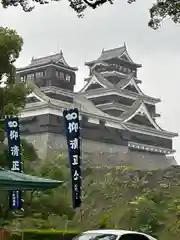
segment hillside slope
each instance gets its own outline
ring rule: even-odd
[[[180,199],[180,166],[173,166],[164,170],[144,171],[137,170],[124,167],[114,168],[109,169],[105,168],[93,169],[86,169],[84,172],[83,199],[83,204],[81,210],[79,210],[73,220],[73,225],[80,226],[84,229],[104,227],[117,228],[122,228],[139,230],[159,236],[166,234],[162,232],[168,232],[170,239],[177,239],[177,234],[180,234],[179,226],[180,224]],[[163,237],[163,240],[167,239]],[[136,219],[134,222],[133,218]]]

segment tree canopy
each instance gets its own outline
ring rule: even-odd
[[[20,82],[21,81],[16,81],[16,70],[14,64],[19,55],[22,48],[23,42],[22,38],[18,35],[16,31],[11,29],[0,27],[0,152],[4,141],[4,119],[6,115],[14,115],[18,114],[21,109],[25,106],[26,101],[26,97],[30,90],[25,84]]]
[[[149,11],[150,13],[150,19],[148,24],[151,28],[156,29],[160,28],[161,23],[165,18],[169,18],[175,23],[180,23],[180,0],[156,0],[156,1],[152,6]],[[85,11],[87,7],[93,8],[94,9],[103,4],[108,3],[113,4],[115,0],[92,0],[94,1],[88,0],[68,0],[71,8],[77,13],[79,17],[83,17],[84,15],[84,11]],[[33,10],[34,9],[34,5],[29,5],[29,1],[27,0],[0,0],[2,1],[2,5],[5,9],[6,8],[10,6],[16,6],[20,5],[25,12],[29,12]],[[44,4],[48,4],[50,2],[47,0],[35,0],[34,2],[38,3],[42,5]],[[127,0],[127,4],[131,4],[135,2],[139,0]],[[50,0],[53,1],[61,1],[59,0]]]

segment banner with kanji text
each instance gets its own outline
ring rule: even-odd
[[[22,172],[21,150],[20,141],[19,121],[18,117],[7,117],[5,120],[5,125],[7,136],[8,141],[8,145],[10,165],[10,170],[13,171],[18,172]],[[21,191],[17,189],[16,191],[10,191],[9,196],[9,209],[12,210],[21,210],[22,208],[22,203],[23,201],[22,196],[22,192]]]
[[[77,108],[73,108],[75,109],[68,109],[64,110],[63,115],[65,120],[66,132],[67,141],[69,157],[69,161],[71,170],[72,186],[72,198],[73,208],[76,208],[81,206],[81,179],[82,181],[81,172],[81,160],[80,139],[80,127],[79,116],[79,112]]]

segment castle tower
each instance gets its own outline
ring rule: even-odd
[[[89,77],[85,79],[86,83],[83,89],[80,91],[82,96],[93,102],[96,107],[110,116],[116,117],[124,128],[129,131],[128,138],[128,145],[129,151],[144,152],[162,155],[171,154],[175,151],[172,148],[172,139],[178,134],[163,130],[156,122],[156,118],[161,116],[156,111],[156,104],[160,102],[160,99],[149,96],[142,92],[139,86],[141,83],[137,76],[137,71],[142,65],[134,62],[129,55],[125,45],[118,48],[102,51],[100,57],[92,61],[86,62],[85,65],[89,67]]]
[[[64,58],[62,51],[58,52],[60,53],[39,58],[32,58],[31,63],[27,66],[23,68],[18,68],[17,71],[17,75],[21,80],[22,81],[30,80],[34,82],[41,90],[44,93],[51,98],[69,102],[73,102],[72,95],[73,90],[74,92],[74,87],[76,83],[76,77],[75,73],[78,69],[76,67],[72,67],[68,65]],[[29,98],[28,101],[32,101],[34,100]]]
[[[67,153],[67,147],[65,135],[66,131],[64,124],[63,111],[66,108],[78,107],[80,111],[80,116],[82,143],[83,162],[93,165],[128,165],[133,166],[139,169],[145,169],[164,168],[175,163],[170,157],[174,152],[172,145],[173,138],[179,135],[177,134],[163,130],[156,122],[156,118],[161,116],[156,111],[156,103],[160,102],[160,99],[149,96],[143,93],[140,88],[140,81],[137,76],[137,70],[142,65],[133,62],[128,53],[125,44],[123,47],[107,50],[103,50],[99,58],[93,61],[84,63],[89,67],[89,76],[85,79],[86,83],[84,87],[77,93],[74,92],[74,86],[76,82],[76,74],[77,68],[69,66],[64,58],[62,52],[41,58],[33,58],[30,64],[26,67],[17,69],[17,75],[21,81],[25,81],[33,87],[33,91],[27,98],[27,103],[20,115],[21,119],[21,135],[33,143],[38,152],[39,156],[44,159],[52,159],[55,155],[63,152]]]

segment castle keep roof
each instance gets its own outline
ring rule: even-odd
[[[59,53],[53,54],[48,56],[36,58],[33,57],[30,64],[24,68],[18,68],[17,71],[19,71],[29,68],[34,68],[50,64],[53,64],[58,65],[63,67],[63,66],[71,70],[76,71],[79,69],[75,67],[73,67],[67,64],[63,55],[63,53],[61,50]]]
[[[124,58],[124,61],[129,61],[129,63],[135,65],[136,67],[140,67],[143,65],[139,64],[138,64],[134,62],[133,62],[129,55],[127,51],[126,45],[124,43],[124,45],[120,47],[107,50],[105,50],[103,49],[101,54],[99,58],[97,58],[97,60],[90,61],[85,63],[85,65],[90,66],[91,66],[96,63],[101,62],[101,64],[102,64],[108,60],[117,58],[121,59],[119,58]]]

